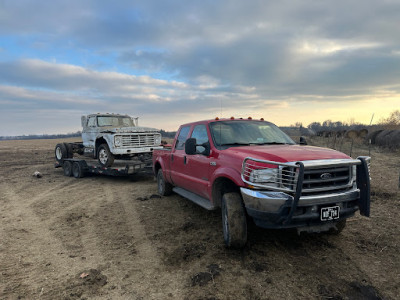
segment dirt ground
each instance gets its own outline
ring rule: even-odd
[[[251,228],[248,245],[242,250],[225,249],[223,242],[220,211],[209,212],[177,195],[162,198],[157,195],[156,183],[151,175],[143,175],[127,178],[95,176],[78,179],[63,176],[63,170],[54,168],[54,150],[57,140],[34,140],[30,141],[0,141],[0,299],[397,299],[400,294],[400,192],[399,187],[400,155],[375,149],[372,153],[372,199],[371,218],[356,216],[349,221],[345,230],[338,237],[322,234],[306,234],[298,236],[296,232],[267,230]],[[40,171],[42,178],[32,176],[35,171]]]

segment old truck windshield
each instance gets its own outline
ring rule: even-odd
[[[255,121],[221,121],[210,123],[210,128],[215,146],[229,147],[233,146],[252,145],[279,144],[295,144],[292,139],[283,132],[275,125],[269,122]]]
[[[109,126],[114,127],[134,127],[135,125],[133,123],[132,119],[128,117],[112,116],[98,116],[97,118],[98,126],[101,127]]]

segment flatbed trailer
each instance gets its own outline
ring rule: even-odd
[[[61,161],[55,161],[55,168],[63,168],[64,174],[66,176],[73,176],[76,178],[80,178],[84,177],[89,174],[95,174],[113,176],[127,176],[132,175],[138,173],[152,173],[152,160],[139,161],[137,160],[116,160],[112,167],[102,167],[95,159],[77,158],[66,158]]]

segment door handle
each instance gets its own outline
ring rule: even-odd
[[[173,162],[174,158],[173,154],[171,154],[171,162]]]
[[[187,162],[187,157],[185,155],[184,157],[184,162],[185,166]]]

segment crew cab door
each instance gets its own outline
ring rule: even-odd
[[[180,187],[185,188],[185,182],[187,182],[185,179],[185,174],[184,170],[186,165],[187,160],[184,148],[186,140],[188,137],[190,130],[190,126],[186,126],[180,128],[178,135],[176,139],[174,147],[171,154],[170,161],[170,170],[171,180],[175,186],[179,186]]]
[[[209,181],[210,173],[210,148],[209,135],[206,124],[201,124],[194,127],[190,137],[196,139],[196,154],[192,155],[187,155],[186,159],[186,163],[183,171],[185,176],[186,184],[188,190],[197,194],[207,199],[209,198],[208,193]]]

